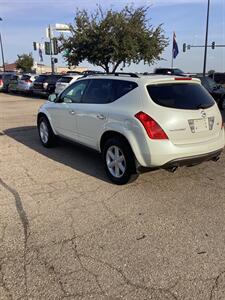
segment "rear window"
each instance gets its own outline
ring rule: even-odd
[[[48,76],[47,80],[48,81],[46,82],[51,84],[52,83],[53,84],[57,82],[55,81],[57,81],[63,76],[57,75],[50,75],[52,76]]]
[[[69,83],[72,79],[72,77],[63,77],[59,79],[58,82],[67,83]]]
[[[198,84],[194,84],[180,83],[178,84],[169,84],[151,85],[147,86],[148,93],[153,101],[157,104],[166,107],[174,108],[179,109],[183,109],[194,110],[202,108],[208,108],[214,105],[214,100],[204,88]]]
[[[45,82],[48,77],[47,75],[42,75],[38,76],[38,78],[34,81],[39,82]]]
[[[32,77],[29,75],[23,75],[21,78],[21,80],[28,80]]]

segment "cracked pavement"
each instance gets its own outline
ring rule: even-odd
[[[57,299],[136,300],[148,299],[159,300],[216,300],[225,300],[225,153],[217,163],[209,162],[190,168],[180,168],[174,175],[162,170],[143,174],[127,186],[116,186],[108,182],[105,176],[99,155],[70,143],[62,142],[54,149],[44,149],[40,144],[35,126],[37,109],[44,100],[4,94],[0,94],[0,300],[11,299]]]

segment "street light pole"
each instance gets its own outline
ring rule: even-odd
[[[210,4],[210,0],[208,0],[207,15],[206,28],[205,43],[205,48],[204,59],[203,72],[203,76],[205,77],[206,72],[206,68],[207,54],[207,50],[208,38],[208,34],[209,18],[209,12]]]
[[[4,55],[3,47],[1,33],[0,34],[0,44],[1,48],[2,62],[4,72],[5,72],[5,68]],[[1,17],[0,16],[0,21],[3,21]]]

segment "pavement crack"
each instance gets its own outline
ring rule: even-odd
[[[218,276],[216,277],[213,285],[211,289],[210,294],[209,300],[212,300],[213,298],[214,293],[218,286],[219,280],[222,275],[225,274],[225,271],[221,271],[223,272],[220,272]]]
[[[13,195],[15,202],[16,209],[23,227],[24,237],[24,263],[23,267],[24,271],[25,289],[26,295],[26,299],[28,299],[28,295],[27,276],[27,267],[26,263],[27,257],[27,243],[30,232],[29,227],[29,222],[25,211],[23,206],[21,198],[18,192],[13,188],[6,183],[0,178],[0,183],[7,191]]]

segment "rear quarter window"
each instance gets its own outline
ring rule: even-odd
[[[147,88],[149,94],[152,100],[157,104],[161,106],[172,108],[181,109],[196,110],[202,108],[208,108],[214,105],[215,102],[208,92],[207,92],[205,88],[198,84],[193,84],[181,83],[177,84],[168,84],[148,85]]]

